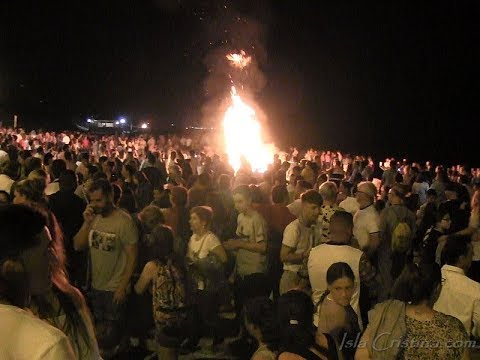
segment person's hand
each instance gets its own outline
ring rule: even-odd
[[[87,224],[91,224],[96,216],[93,206],[89,205],[88,205],[83,213],[83,216],[84,220]]]
[[[241,244],[241,240],[235,239],[231,239],[223,243],[223,246],[225,250],[235,250],[240,248]]]
[[[114,293],[113,298],[114,305],[115,304],[120,304],[124,302],[126,298],[126,294],[127,292],[125,287],[118,287]]]

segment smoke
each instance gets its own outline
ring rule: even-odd
[[[254,100],[267,84],[267,79],[262,69],[267,62],[266,40],[268,24],[270,23],[271,12],[269,6],[269,1],[193,0],[153,0],[154,4],[163,11],[175,13],[181,12],[191,18],[198,26],[198,32],[193,37],[189,53],[193,56],[200,55],[206,74],[201,85],[201,96],[203,100],[197,121],[201,125],[207,127],[221,128],[225,111],[231,103],[230,93],[232,85],[235,85],[237,92],[256,112],[257,118],[263,125],[266,121],[266,117]],[[253,59],[251,63],[243,69],[233,68],[225,55],[232,53],[238,53],[242,50]]]
[[[262,4],[249,4],[254,7],[240,9],[234,8],[231,2],[218,1],[210,8],[199,12],[204,25],[203,30],[204,34],[202,40],[207,46],[203,61],[207,74],[203,84],[203,93],[205,102],[201,110],[201,123],[207,126],[219,127],[225,110],[230,102],[230,86],[235,85],[238,93],[252,105],[256,95],[265,87],[267,80],[261,68],[267,62],[267,54],[265,46],[268,13]],[[251,63],[243,69],[234,68],[226,58],[228,53],[239,53],[243,49],[247,55],[252,57]],[[262,23],[257,19],[262,18]]]

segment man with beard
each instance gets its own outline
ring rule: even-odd
[[[77,251],[88,247],[90,252],[91,272],[91,294],[92,306],[97,326],[100,347],[104,350],[106,355],[112,352],[120,342],[122,334],[121,328],[124,317],[124,306],[131,276],[134,270],[137,256],[137,243],[138,237],[137,230],[133,221],[129,215],[114,206],[112,185],[106,180],[101,179],[92,183],[88,192],[89,204],[83,214],[84,220],[83,225],[74,238],[74,246]]]

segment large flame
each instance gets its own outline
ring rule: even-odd
[[[227,110],[224,117],[224,133],[226,150],[230,164],[237,173],[242,164],[242,159],[246,160],[254,172],[265,172],[270,164],[273,162],[273,155],[274,153],[273,146],[265,144],[262,139],[260,123],[258,121],[254,109],[247,105],[236,92],[236,88],[232,85],[231,94],[232,104]]]

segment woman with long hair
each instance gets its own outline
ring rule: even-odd
[[[370,322],[361,339],[355,356],[357,360],[370,359],[465,359],[469,359],[468,336],[461,321],[453,317],[433,310],[433,305],[440,295],[442,277],[440,269],[437,264],[407,264],[393,286],[391,299],[377,305],[370,313]]]
[[[334,339],[329,334],[316,333],[312,322],[314,307],[310,297],[306,293],[296,290],[291,290],[279,297],[278,302],[277,315],[281,337],[279,355],[278,360],[301,360],[324,359],[331,360],[338,359],[338,354]]]
[[[139,279],[135,286],[135,292],[140,295],[149,290],[152,294],[152,303],[156,332],[156,340],[159,347],[158,352],[158,358],[164,360],[176,360],[178,355],[177,352],[180,345],[179,329],[186,318],[186,291],[185,272],[180,262],[176,260],[173,249],[174,245],[174,239],[172,231],[168,226],[158,225],[151,232],[151,261],[147,262],[143,269]]]
[[[327,271],[326,277],[328,286],[326,291],[322,296],[318,304],[318,313],[319,319],[317,332],[322,334],[326,333],[331,335],[339,345],[350,341],[353,345],[360,331],[358,322],[358,318],[350,303],[355,287],[355,276],[350,266],[342,261],[331,265]],[[353,359],[355,352],[355,346],[341,346],[344,359]]]
[[[254,354],[251,356],[251,360],[276,360],[277,358],[278,343],[279,339],[278,326],[274,309],[273,302],[269,299],[265,297],[257,297],[247,301],[244,307],[244,316],[245,326],[248,332],[258,342],[258,347]]]
[[[176,253],[180,256],[185,256],[188,241],[191,235],[191,231],[189,223],[190,214],[187,208],[188,194],[187,189],[181,186],[175,186],[171,188],[169,197],[170,199],[171,207],[169,208],[161,209],[165,217],[165,224],[171,227],[174,234],[175,240],[174,248]]]
[[[50,282],[50,278],[47,253],[48,249],[48,233],[45,229],[45,220],[43,216],[28,206],[12,205],[0,207],[0,225],[2,232],[0,239],[0,246],[2,250],[0,254],[0,317],[2,326],[0,326],[0,358],[5,359],[21,358],[28,359],[76,359],[78,354],[73,351],[71,342],[62,331],[35,317],[31,312],[25,311],[31,304],[31,295],[35,290],[31,285],[37,285],[34,281],[41,281],[47,287]]]
[[[78,358],[83,359],[95,359],[100,358],[91,315],[84,298],[80,291],[70,284],[66,269],[66,259],[63,240],[63,235],[59,225],[53,213],[41,204],[42,196],[40,188],[35,184],[35,180],[26,179],[16,184],[14,192],[15,196],[14,203],[25,205],[39,212],[46,219],[46,228],[42,235],[42,242],[45,246],[45,253],[39,253],[29,258],[30,262],[40,263],[39,267],[46,267],[50,269],[50,275],[48,279],[40,273],[33,274],[32,299],[30,308],[38,317],[47,321],[52,325],[63,331],[70,339]],[[51,256],[46,256],[47,252]]]

